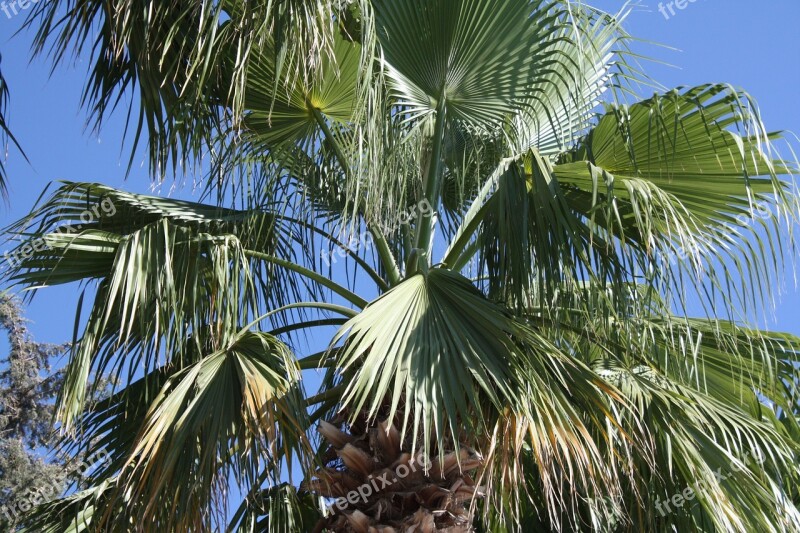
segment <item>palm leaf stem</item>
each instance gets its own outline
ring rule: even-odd
[[[309,406],[318,404],[327,400],[341,400],[347,388],[347,384],[341,384],[319,394],[306,398],[306,404]]]
[[[382,291],[388,291],[391,287],[383,277],[375,270],[370,265],[367,261],[352,250],[343,242],[336,238],[333,234],[305,221],[291,217],[280,215],[278,218],[301,226],[328,239],[331,243],[345,251],[348,256],[352,258],[379,287]],[[382,243],[388,247],[384,239]],[[380,246],[377,240],[375,245]]]
[[[333,326],[340,326],[346,323],[347,320],[339,318],[334,319],[325,319],[310,321],[305,321],[289,325],[270,331],[270,334],[276,336],[287,333],[303,329],[310,329],[318,327]]]
[[[386,272],[390,286],[397,285],[401,280],[401,276],[400,271],[394,256],[383,234],[377,225],[367,222],[367,228],[374,240],[379,259]],[[331,145],[338,160],[344,172],[348,175],[350,174],[350,168],[347,160],[338,142],[332,133],[321,111],[309,102],[308,106],[321,129],[326,139]],[[383,290],[388,290],[389,287],[384,287],[385,283],[383,279],[378,276],[380,279],[376,281],[381,285]]]
[[[444,136],[446,121],[445,106],[446,96],[442,94],[437,106],[434,130],[432,141],[428,171],[424,183],[424,197],[434,209],[438,209],[441,192],[442,153],[444,142]],[[430,213],[420,218],[417,236],[416,246],[429,254],[431,247],[431,237],[433,230],[434,214]]]
[[[335,357],[334,357],[336,350],[326,350],[303,358],[298,360],[298,365],[301,370],[306,370],[323,368],[327,368],[328,365],[335,364]]]
[[[326,139],[331,145],[338,160],[344,172],[349,175],[351,171],[347,159],[344,155],[342,150],[338,142],[333,135],[321,111],[309,102],[307,102],[308,107],[311,111],[316,121],[320,127]]]
[[[312,270],[283,259],[270,255],[250,250],[244,250],[245,255],[252,258],[261,260],[285,268],[309,279],[329,289],[343,298],[352,304],[362,309],[367,306],[368,302],[356,294],[328,278]]]

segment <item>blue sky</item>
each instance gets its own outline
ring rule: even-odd
[[[800,81],[800,41],[796,27],[800,14],[800,3],[796,0],[774,0],[759,3],[742,0],[686,0],[684,10],[673,6],[674,15],[664,16],[658,9],[659,2],[650,1],[634,10],[627,22],[628,32],[644,41],[634,46],[637,51],[660,62],[646,62],[642,64],[653,78],[668,87],[716,82],[725,82],[747,89],[759,102],[765,123],[770,129],[800,132],[800,105],[797,98]],[[47,64],[40,60],[29,64],[30,35],[22,34],[12,38],[24,15],[8,18],[0,10],[0,49],[3,71],[11,90],[10,124],[30,159],[30,165],[12,149],[7,164],[10,184],[10,204],[0,208],[0,225],[4,226],[27,213],[45,186],[53,180],[97,181],[139,192],[153,191],[144,159],[140,156],[126,182],[125,177],[129,148],[119,149],[126,116],[121,112],[107,123],[98,137],[85,129],[85,112],[78,107],[87,64],[79,61],[58,69],[50,79]],[[78,289],[73,287],[47,289],[39,293],[28,309],[32,332],[42,341],[63,342],[71,337]],[[790,277],[770,328],[800,334],[800,295]],[[193,196],[192,180],[169,182],[155,190],[161,194],[189,198]],[[610,11],[617,11],[625,3],[618,0],[597,0],[588,3]],[[645,41],[666,45],[656,46]]]

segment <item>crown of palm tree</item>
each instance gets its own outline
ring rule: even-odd
[[[799,212],[791,181],[797,162],[782,158],[748,94],[723,84],[681,88],[637,100],[644,78],[617,17],[565,0],[148,1],[61,0],[36,4],[26,23],[36,29],[36,52],[50,51],[55,62],[91,43],[93,64],[83,102],[99,124],[126,93],[139,109],[135,140],[146,140],[154,177],[184,167],[208,172],[206,193],[216,206],[133,194],[98,184],[65,183],[8,232],[46,243],[29,250],[6,278],[28,289],[78,282],[88,284],[88,320],[77,331],[57,409],[66,451],[78,455],[105,450],[112,460],[88,475],[86,489],[38,507],[24,526],[31,531],[241,530],[248,531],[396,531],[380,520],[405,512],[392,495],[383,515],[332,507],[326,498],[390,465],[374,441],[398,431],[395,453],[421,454],[439,465],[467,450],[481,458],[448,473],[447,482],[418,481],[445,501],[440,510],[395,520],[423,531],[437,531],[446,513],[473,518],[478,531],[798,531],[798,338],[745,327],[746,319],[768,301],[785,256],[795,251],[789,230]],[[120,383],[114,394],[89,410],[86,384],[106,373]],[[325,336],[332,325],[339,328],[323,354],[299,354],[303,331]],[[304,370],[324,369],[321,391],[308,393]],[[104,202],[115,208],[85,221],[86,207]],[[691,318],[685,309],[691,299],[712,318]],[[237,512],[228,512],[232,485],[243,495]],[[337,430],[323,423],[324,446],[314,428],[338,414]],[[470,501],[458,500],[458,487],[469,487]]]

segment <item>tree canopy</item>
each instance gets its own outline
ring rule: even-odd
[[[96,126],[130,98],[130,132],[147,150],[154,181],[185,173],[202,177],[205,191],[198,202],[135,194],[97,183],[63,182],[6,231],[22,257],[4,280],[34,293],[55,285],[80,284],[75,336],[55,411],[63,436],[62,449],[75,456],[107,452],[109,460],[86,475],[87,487],[36,507],[22,527],[28,531],[491,531],[800,531],[798,389],[800,338],[752,327],[753,313],[769,304],[785,258],[797,253],[792,231],[800,213],[793,177],[800,169],[784,136],[767,129],[747,92],[721,83],[653,91],[623,24],[627,12],[611,15],[570,0],[487,0],[210,1],[57,0],[36,4],[25,22],[35,33],[34,52],[56,63],[78,53],[91,58],[83,103]],[[329,349],[306,354],[303,334],[325,336]],[[91,403],[105,374],[116,384],[111,395]],[[319,390],[309,376],[315,370],[323,376]],[[690,303],[706,315],[691,316]]]

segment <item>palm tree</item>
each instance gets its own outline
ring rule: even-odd
[[[798,165],[779,154],[780,136],[766,131],[748,94],[723,84],[677,89],[636,100],[645,78],[617,17],[567,0],[289,0],[282,2],[207,1],[56,0],[35,5],[27,22],[36,32],[36,52],[49,51],[56,62],[87,47],[93,61],[84,101],[98,124],[125,97],[131,97],[135,140],[146,139],[155,178],[180,169],[207,173],[204,204],[134,194],[93,183],[65,183],[8,232],[35,241],[7,279],[27,289],[79,283],[76,335],[57,409],[64,450],[77,457],[105,451],[111,460],[87,472],[85,487],[38,507],[22,526],[31,531],[594,531],[799,531],[797,383],[799,338],[745,326],[770,298],[785,258],[795,250],[789,230],[799,211],[790,180]],[[109,373],[121,386],[92,409],[86,408],[87,383]],[[320,353],[303,354],[308,334],[330,346]],[[323,370],[320,391],[312,378],[314,368]]]

